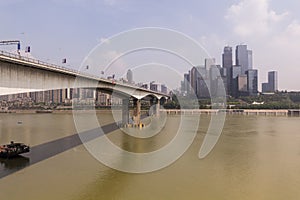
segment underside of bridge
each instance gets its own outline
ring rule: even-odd
[[[154,115],[159,116],[160,111],[160,107],[161,101],[164,102],[164,99],[159,99],[151,97],[147,97],[149,98],[141,99],[134,99],[132,100],[133,104],[133,114],[132,118],[133,120],[133,124],[137,126],[141,125],[141,109],[142,101],[146,101],[145,100],[150,102],[150,108],[153,108],[153,111],[148,113],[150,115]],[[130,111],[129,113],[130,105],[130,99],[128,98],[123,98],[122,101],[122,125],[126,125],[130,124]]]

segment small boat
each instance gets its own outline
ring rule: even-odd
[[[11,142],[10,144],[2,145],[0,147],[0,157],[3,158],[9,158],[17,156],[20,154],[26,153],[30,151],[30,147],[22,143],[16,143],[12,141]]]
[[[48,110],[50,109],[46,110],[36,110],[36,113],[52,113],[54,111],[52,110]]]

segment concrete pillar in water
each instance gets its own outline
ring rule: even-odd
[[[93,98],[95,101],[97,96],[96,93],[97,95],[96,89],[93,89]]]
[[[141,100],[139,99],[137,100],[136,101],[136,105],[135,103],[136,108],[135,119],[135,124],[138,124],[136,125],[140,124],[141,112]]]
[[[150,100],[150,107],[151,109],[149,111],[149,115],[151,115],[155,114],[155,111],[153,107],[152,107],[154,104],[154,100],[152,97]]]
[[[125,98],[126,99],[122,99],[122,124],[128,124],[129,122],[129,99]]]
[[[160,101],[161,100],[157,99],[156,106],[156,116],[159,116],[160,114]]]
[[[71,89],[69,88],[67,88],[67,96],[66,94],[67,98],[67,99],[71,99]]]

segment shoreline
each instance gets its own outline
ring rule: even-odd
[[[173,115],[182,114],[186,115],[195,114],[213,114],[224,113],[232,115],[262,115],[283,116],[300,116],[300,110],[290,109],[163,109],[165,110],[161,110],[161,112],[165,112],[169,115]],[[41,110],[31,109],[29,110],[12,110],[0,111],[1,114],[52,114],[69,113],[73,113],[74,110]],[[81,112],[83,113],[88,112],[92,112],[96,111],[96,113],[111,113],[111,109],[106,109],[100,110],[102,109],[96,110],[76,110],[76,112]],[[147,110],[142,110],[143,113],[148,112]]]
[[[293,109],[181,109],[183,110],[175,109],[170,109],[168,110],[164,110],[168,115],[177,114],[189,115],[196,114],[205,114],[212,115],[212,114],[216,115],[222,113],[228,114],[231,115],[255,115],[274,116],[296,116],[300,117],[300,108],[299,110]]]

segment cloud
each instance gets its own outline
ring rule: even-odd
[[[300,70],[298,58],[300,50],[300,26],[299,19],[296,19],[293,13],[286,11],[281,13],[274,11],[270,0],[240,0],[239,2],[229,6],[224,17],[228,23],[228,27],[231,31],[229,36],[234,45],[242,41],[248,44],[249,48],[253,50],[253,62],[255,68],[259,69],[259,78],[261,83],[265,81],[267,72],[271,70],[277,70],[279,74],[279,89],[299,90],[300,80],[298,77]]]
[[[295,20],[290,24],[288,26],[286,32],[288,35],[293,36],[299,37],[300,35],[300,25],[298,21],[296,20]]]
[[[225,18],[233,25],[233,30],[236,35],[243,37],[248,37],[261,35],[262,36],[269,34],[272,30],[276,28],[278,24],[284,20],[289,14],[288,12],[284,12],[280,14],[277,13],[269,7],[269,0],[243,0],[238,3],[230,6],[227,11]]]

